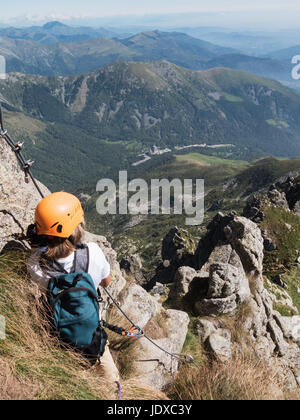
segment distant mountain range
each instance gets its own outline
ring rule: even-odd
[[[11,27],[0,29],[0,36],[1,36],[13,39],[18,39],[31,41],[35,41],[41,44],[46,44],[62,42],[65,43],[83,41],[92,38],[104,37],[111,38],[117,35],[117,34],[104,28],[95,29],[90,27],[74,27],[66,25],[57,21],[53,21],[41,26],[34,26],[22,28],[17,28]]]
[[[76,133],[76,128],[84,131],[93,137],[111,142],[134,143],[134,149],[139,150],[143,146],[167,146],[197,144],[233,144],[254,149],[262,154],[273,154],[279,156],[295,156],[300,154],[300,94],[274,81],[256,76],[246,72],[220,68],[203,71],[191,71],[165,61],[150,63],[116,63],[86,75],[53,78],[15,74],[9,75],[7,81],[0,81],[0,99],[9,109],[22,112],[45,123],[66,125]],[[63,142],[64,133],[58,134]],[[51,149],[51,141],[47,146]]]
[[[35,27],[23,29],[17,29],[11,28],[0,31],[0,54],[6,58],[8,72],[18,72],[28,74],[36,74],[50,76],[63,76],[93,72],[104,66],[120,61],[138,61],[151,62],[159,60],[166,60],[183,67],[195,70],[203,70],[215,67],[225,67],[248,71],[266,77],[273,78],[280,81],[291,82],[291,64],[278,57],[263,58],[246,55],[232,48],[221,47],[215,44],[192,37],[183,33],[153,31],[140,33],[127,38],[117,37],[111,38],[112,34],[90,28],[73,28],[55,21],[42,27]]]
[[[297,30],[275,31],[251,31],[247,30],[243,31],[234,31],[230,29],[223,28],[203,27],[180,27],[176,29],[179,32],[183,32],[192,37],[198,38],[226,47],[234,48],[247,55],[260,56],[265,56],[275,51],[287,48],[295,44],[295,40],[299,39],[299,29]]]
[[[268,56],[274,59],[287,61],[290,62],[291,62],[292,57],[296,56],[297,54],[299,57],[300,53],[300,44],[298,45],[292,46],[292,47],[274,51],[268,54]]]

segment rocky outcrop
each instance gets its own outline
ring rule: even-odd
[[[268,290],[264,287],[265,281],[263,277],[264,239],[258,225],[245,217],[239,217],[235,214],[225,215],[220,212],[208,226],[208,232],[200,242],[195,257],[195,267],[181,267],[176,273],[174,286],[171,293],[181,299],[189,302],[194,313],[198,317],[197,326],[200,343],[216,358],[222,361],[230,359],[234,351],[243,352],[252,352],[270,364],[274,359],[281,367],[281,373],[286,381],[286,386],[292,388],[300,385],[300,351],[299,342],[300,320],[298,316],[292,317],[282,317],[273,307],[273,303],[278,303],[279,295],[278,290],[272,290],[276,287],[268,280]],[[235,328],[232,335],[219,319],[214,317],[230,315],[231,325],[238,325],[238,339],[237,341]],[[298,313],[287,293],[280,287],[280,300]],[[238,310],[244,303],[242,314]]]
[[[139,325],[156,344],[172,353],[180,353],[182,349],[188,331],[189,317],[185,312],[173,310],[164,310],[161,304],[141,287],[133,283],[122,292],[119,296],[122,309],[129,315],[133,322]],[[162,351],[146,339],[142,337],[139,341],[138,357],[135,358],[134,364],[137,377],[142,377],[143,381],[156,388],[162,388],[171,381],[178,368],[178,361]]]
[[[0,252],[6,246],[26,246],[22,238],[26,235],[28,226],[33,223],[33,217],[35,208],[41,198],[39,194],[32,183],[25,184],[24,174],[19,165],[13,152],[4,140],[0,138]],[[47,188],[40,184],[39,185],[45,195],[49,193]]]
[[[293,177],[288,177],[286,181],[282,183],[278,183],[277,182],[276,187],[282,191],[285,196],[290,210],[297,212],[299,211],[300,203],[300,178],[299,176],[295,178]]]
[[[193,241],[189,236],[188,232],[182,229],[175,227],[169,231],[163,240],[162,249],[162,257],[163,261],[168,261],[172,265],[184,265],[184,260],[194,253],[195,249],[195,245]]]
[[[243,212],[243,216],[258,224],[260,224],[265,218],[264,209],[265,205],[282,208],[288,211],[292,211],[300,217],[300,177],[298,173],[296,177],[290,176],[283,177],[274,184],[270,186],[269,190],[266,194],[263,190],[258,196],[257,194],[249,198]],[[266,250],[269,250],[268,238],[266,238]]]
[[[170,284],[174,282],[175,275],[179,267],[193,265],[195,247],[195,243],[186,230],[175,227],[169,231],[167,235],[163,239],[161,255],[162,257],[162,262],[156,269],[153,276],[149,280],[145,288],[149,291],[158,283],[161,284]]]
[[[263,211],[263,203],[261,199],[256,196],[252,196],[247,202],[245,207],[243,211],[243,216],[258,224],[262,222],[264,219],[265,215]]]
[[[148,281],[144,272],[142,263],[141,259],[139,255],[135,254],[135,255],[128,256],[123,258],[120,263],[120,266],[126,275],[134,279],[137,283],[138,284],[144,287],[147,283]]]
[[[212,357],[222,362],[226,362],[230,360],[232,356],[233,352],[233,348],[231,340],[231,332],[223,327],[222,323],[220,320],[209,318],[200,318],[197,322],[197,330],[199,339],[204,348],[211,353]]]

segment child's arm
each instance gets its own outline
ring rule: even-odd
[[[101,283],[100,284],[101,287],[106,288],[110,285],[111,279],[111,278],[109,275],[107,278],[103,279]]]

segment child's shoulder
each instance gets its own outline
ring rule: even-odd
[[[29,256],[34,257],[40,257],[46,250],[46,248],[42,247],[40,248],[33,248],[31,252],[31,255]]]
[[[97,243],[93,242],[88,242],[90,243],[86,243],[86,246],[89,248],[90,252],[102,252],[101,248],[100,247]]]

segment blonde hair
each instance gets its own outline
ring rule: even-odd
[[[46,259],[54,261],[59,259],[68,257],[71,253],[75,251],[77,247],[82,245],[85,232],[85,223],[83,222],[76,228],[71,236],[67,239],[56,237],[46,239],[46,245],[47,249],[44,255]]]

